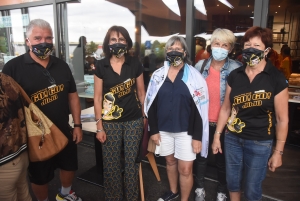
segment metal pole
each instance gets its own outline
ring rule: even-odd
[[[59,57],[60,48],[59,45],[59,34],[58,29],[57,25],[58,27],[57,10],[56,0],[53,0],[53,8],[54,24],[54,34],[53,32],[54,36],[55,44],[54,43],[55,47],[55,53],[56,57],[60,58]]]
[[[267,27],[268,12],[269,8],[269,0],[255,0],[254,7],[254,15],[253,26],[259,26],[265,28]]]
[[[186,3],[186,42],[189,49],[188,50],[190,54],[191,59],[194,65],[195,58],[194,55],[195,55],[195,51],[194,28],[194,0],[187,0]]]
[[[64,28],[64,33],[63,38],[64,36],[65,51],[66,63],[70,64],[69,51],[69,46],[68,29],[68,15],[67,4],[66,2],[62,4],[64,5],[63,8],[63,18],[64,22],[63,20]]]

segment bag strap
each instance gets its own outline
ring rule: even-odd
[[[16,84],[18,87],[21,93],[21,94],[25,100],[28,104],[32,103],[31,99],[29,97],[22,87],[16,82]]]
[[[205,59],[201,67],[200,72],[202,74],[206,65],[208,61],[208,59]]]

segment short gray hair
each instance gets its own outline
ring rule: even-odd
[[[33,19],[35,20],[31,20],[27,28],[26,35],[27,38],[31,35],[33,28],[38,27],[42,29],[47,29],[51,30],[52,36],[53,34],[53,32],[51,27],[49,23],[46,21],[42,19]]]
[[[217,41],[217,39],[221,41],[221,42],[228,43],[231,45],[231,49],[233,48],[235,43],[236,39],[232,31],[231,31],[227,29],[225,29],[217,28],[217,30],[216,28],[212,34],[211,39],[211,43],[213,43],[216,39]]]
[[[165,53],[167,52],[168,48],[172,46],[177,42],[179,42],[183,48],[185,53],[186,53],[186,56],[184,58],[184,62],[190,65],[192,64],[191,59],[190,61],[190,56],[186,42],[184,38],[180,36],[172,36],[167,42],[165,46]]]

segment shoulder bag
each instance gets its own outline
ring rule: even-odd
[[[49,118],[33,103],[25,92],[19,84],[20,91],[22,95],[25,100],[24,108],[25,118],[27,130],[28,139],[27,144],[28,148],[29,158],[31,162],[44,161],[50,159],[64,149],[68,142],[67,138]]]

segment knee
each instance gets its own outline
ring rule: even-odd
[[[172,166],[177,165],[178,161],[176,158],[166,158],[166,162],[167,166]]]
[[[192,166],[186,166],[182,167],[179,167],[178,170],[180,175],[188,177],[188,176],[192,175]]]

